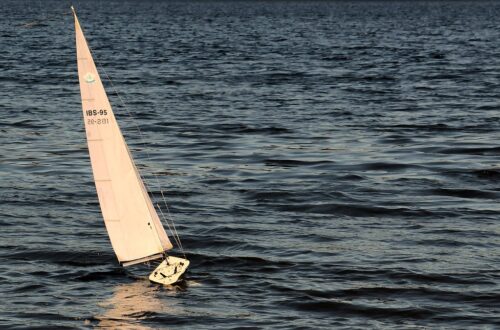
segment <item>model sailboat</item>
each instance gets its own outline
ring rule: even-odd
[[[117,123],[84,35],[73,7],[71,7],[75,20],[76,42],[79,81],[87,141],[95,184],[102,214],[114,251],[120,263],[124,267],[160,258],[164,259],[148,278],[152,281],[163,284],[172,284],[178,281],[187,269],[189,261],[185,259],[165,255],[173,247],[167,235],[154,207]]]

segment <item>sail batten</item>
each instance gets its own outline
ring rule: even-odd
[[[76,14],[74,13],[78,70],[83,114],[88,148],[99,202],[106,227],[114,250],[119,261],[123,264],[132,264],[137,260],[148,260],[153,256],[161,257],[163,252],[173,247],[163,227],[129,151],[113,112]]]

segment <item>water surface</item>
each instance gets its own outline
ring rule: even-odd
[[[0,287],[1,293],[0,328],[76,328],[267,329],[464,329],[492,329],[500,326],[500,235],[499,230],[500,162],[500,47],[500,3],[493,1],[78,1],[74,4],[102,71],[114,110],[155,200],[161,200],[155,174],[164,190],[191,266],[185,287],[170,289],[148,283],[148,266],[124,270],[117,264],[101,218],[87,152],[80,105],[72,19],[65,1],[1,1],[0,6],[0,226]]]

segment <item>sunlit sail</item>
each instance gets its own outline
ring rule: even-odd
[[[154,207],[117,123],[84,35],[75,12],[72,6],[75,21],[76,43],[78,70],[82,107],[89,153],[98,197],[105,224],[114,250],[120,263],[124,266],[132,265],[154,259],[165,258],[163,262],[151,275],[150,280],[166,284],[175,283],[189,266],[189,260],[170,256],[166,258],[166,252],[173,247]]]

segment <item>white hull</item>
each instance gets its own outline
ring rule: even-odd
[[[161,284],[165,285],[169,285],[178,282],[181,277],[185,272],[190,264],[189,260],[172,256],[168,256],[149,276],[150,281]]]

